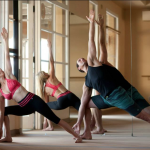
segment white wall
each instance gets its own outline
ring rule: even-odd
[[[82,87],[85,79],[84,78],[85,74],[78,71],[76,67],[76,63],[77,59],[82,57],[87,58],[88,46],[88,23],[86,26],[85,24],[83,25],[79,24],[81,25],[70,25],[70,90],[75,93],[78,97],[81,97],[82,93]],[[106,20],[106,10],[116,15],[119,19],[119,30],[120,32],[119,37],[119,41],[118,60],[118,68],[123,74],[126,78],[125,69],[125,45],[125,23],[124,10],[113,2],[111,1],[97,1],[98,3],[98,7],[99,13],[100,13],[104,16],[104,20]],[[84,7],[83,6],[82,11],[85,15],[87,13],[88,15],[87,8]],[[86,19],[85,16],[74,11],[76,16],[77,15],[85,19]],[[75,9],[70,9],[73,10]]]

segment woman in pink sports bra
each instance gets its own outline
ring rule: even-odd
[[[48,74],[43,71],[42,71],[38,73],[36,78],[37,80],[36,84],[37,90],[37,94],[43,99],[45,99],[45,101],[49,107],[50,108],[56,110],[61,110],[66,108],[70,106],[72,106],[77,110],[79,110],[80,104],[80,99],[74,94],[66,89],[62,84],[57,78],[55,75],[54,62],[52,52],[52,46],[50,40],[48,40],[49,54],[50,54],[49,58],[50,66],[50,73]],[[43,130],[49,130],[49,131],[53,130],[53,127],[49,119],[44,118],[43,126]],[[55,97],[57,100],[58,101],[49,102],[49,96]]]
[[[0,142],[12,142],[11,134],[10,133],[9,120],[8,115],[15,115],[19,116],[28,115],[33,113],[36,111],[41,114],[48,119],[59,125],[76,138],[76,143],[78,143],[82,141],[82,140],[79,135],[76,134],[73,130],[70,125],[65,122],[55,115],[43,100],[38,96],[34,94],[29,92],[20,84],[12,73],[12,69],[10,60],[8,44],[8,34],[5,28],[3,28],[1,34],[2,37],[4,42],[5,48],[5,73],[1,68],[0,71]],[[10,100],[12,99],[18,103],[18,105],[11,106],[5,107],[4,99],[6,99]],[[2,128],[3,122],[6,130],[6,137],[2,138]]]

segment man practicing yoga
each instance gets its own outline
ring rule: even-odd
[[[83,58],[78,59],[77,62],[77,66],[78,70],[86,73],[85,82],[83,86],[83,92],[80,106],[79,111],[77,123],[73,126],[73,128],[79,135],[82,120],[84,115],[87,116],[91,116],[89,108],[97,108],[101,109],[110,107],[114,106],[124,110],[131,114],[132,115],[145,121],[150,122],[150,106],[138,92],[135,88],[130,85],[124,78],[120,72],[107,61],[107,52],[106,48],[105,43],[103,24],[101,21],[103,21],[102,17],[99,14],[99,21],[96,21],[96,22],[99,26],[100,32],[100,47],[101,51],[100,57],[101,57],[99,62],[97,58],[96,57],[96,51],[94,39],[95,23],[95,19],[95,15],[93,11],[91,11],[89,17],[86,18],[90,21],[89,35],[88,52],[87,61]],[[89,123],[85,126],[87,127],[81,137],[84,138],[91,138],[91,134],[89,130],[90,121],[89,119]],[[92,89],[98,90],[97,91],[101,94],[96,96],[92,97],[91,98]],[[131,100],[131,92],[130,88],[132,88],[132,93],[133,97]]]
[[[49,108],[56,110],[61,110],[66,108],[70,106],[72,106],[77,110],[79,110],[80,103],[80,99],[74,94],[66,89],[63,85],[57,78],[55,75],[54,61],[53,58],[51,41],[49,40],[48,39],[49,56],[50,70],[49,74],[44,72],[45,71],[41,71],[36,75],[36,79],[37,87],[36,85],[37,93],[42,99],[45,99],[45,101],[47,104]],[[49,131],[53,130],[53,127],[51,123],[48,119],[44,118],[43,129],[45,130],[49,130]],[[49,102],[49,96],[55,97],[57,100],[58,101]],[[48,123],[48,128],[47,126]]]
[[[49,56],[50,70],[49,74],[48,74],[43,71],[41,71],[37,74],[36,79],[37,87],[36,85],[37,93],[42,99],[45,99],[45,101],[49,107],[50,108],[56,110],[61,110],[66,108],[70,106],[74,107],[77,110],[79,110],[80,104],[80,99],[73,93],[67,90],[64,86],[57,78],[55,75],[54,61],[52,51],[52,45],[50,40],[48,40]],[[54,129],[53,128],[51,121],[46,118],[44,118],[43,129],[44,130],[50,131]],[[102,132],[106,131],[103,128],[102,123],[100,124],[96,123],[98,124],[97,126],[100,131]],[[49,96],[55,97],[58,100],[56,101],[49,102]],[[45,87],[44,85],[45,83]]]

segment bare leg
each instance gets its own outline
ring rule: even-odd
[[[95,127],[95,120],[93,111],[94,109],[92,107],[91,111],[92,113],[91,122],[90,127],[92,132]]]
[[[145,121],[149,123],[150,123],[150,115],[143,110],[136,116],[134,116]]]
[[[43,130],[47,128],[48,124],[47,119],[48,118],[44,117],[43,128]]]
[[[1,129],[0,134],[0,140],[2,137],[3,133],[3,129]]]
[[[104,129],[102,123],[102,114],[101,110],[100,110],[97,108],[92,108],[93,113],[95,120],[97,129],[96,127],[96,130],[95,130],[91,133],[96,134],[103,134],[108,131]]]
[[[74,131],[69,124],[62,120],[59,120],[61,121],[57,124],[59,125],[63,128],[68,132],[73,135],[76,139],[75,143],[81,143],[82,141],[81,137],[76,133]]]
[[[48,127],[42,130],[47,131],[53,131],[54,129],[51,121],[47,119],[48,125]]]
[[[90,129],[91,115],[90,109],[86,109],[85,117],[86,121],[85,131],[84,132],[81,136],[82,138],[87,139],[92,139],[91,132],[90,134]],[[97,107],[93,102],[91,99],[87,105],[87,108],[97,108]]]
[[[90,108],[86,108],[85,115],[85,123],[84,128],[85,128],[84,132],[81,136],[82,140],[83,139],[91,140],[92,138],[90,125],[91,121],[91,113]]]
[[[10,126],[8,125],[10,125],[8,116],[5,116],[4,119],[4,124],[6,131],[6,137],[4,137],[4,138],[0,140],[0,142],[12,142],[12,139],[10,131]]]
[[[145,109],[143,109],[146,113],[150,114],[150,106],[146,107]]]

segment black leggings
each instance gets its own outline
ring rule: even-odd
[[[31,114],[35,112],[36,111],[41,114],[45,117],[50,120],[56,124],[58,124],[60,120],[61,119],[57,117],[47,105],[39,96],[35,95],[34,95],[32,99],[23,107],[21,107],[18,105],[5,107],[5,116],[10,115],[22,116]]]
[[[46,104],[50,107],[49,108],[56,110],[61,110],[66,108],[70,106],[72,106],[77,110],[79,110],[80,104],[80,100],[75,94],[71,93],[70,93],[66,95],[58,98],[57,101],[49,102]]]

